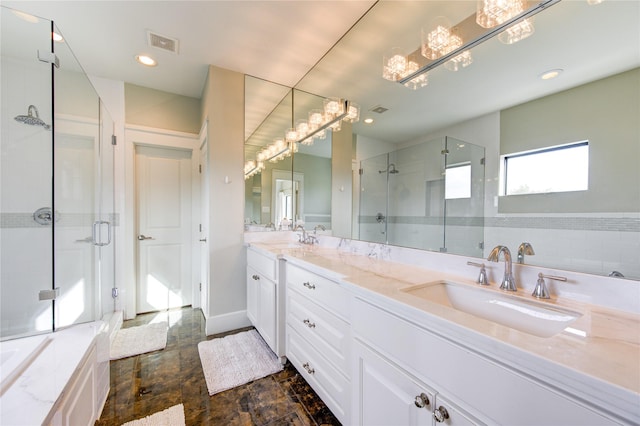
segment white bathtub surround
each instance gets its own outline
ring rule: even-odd
[[[31,361],[0,398],[0,425],[31,425],[47,423],[67,424],[79,414],[82,419],[93,423],[101,411],[109,390],[109,340],[106,323],[101,321],[77,325],[45,336],[51,340],[37,357]]]
[[[0,397],[5,392],[22,373],[44,349],[51,341],[50,337],[46,335],[39,335],[2,342],[0,342],[0,353],[1,357],[0,370]]]

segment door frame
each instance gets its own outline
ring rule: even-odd
[[[124,300],[123,306],[125,319],[135,318],[137,302],[137,254],[138,246],[136,238],[137,224],[135,174],[135,165],[136,145],[153,147],[186,150],[191,152],[191,186],[192,190],[191,223],[198,224],[200,219],[200,183],[198,171],[200,140],[198,134],[194,134],[128,124],[125,128],[125,156],[124,160],[125,168],[125,216],[123,221],[125,242],[124,247],[124,267],[125,283],[115,283],[120,290],[120,295]],[[191,280],[192,292],[192,299],[189,303],[195,307],[200,307],[199,272],[200,274],[199,258],[191,262],[192,268]],[[199,252],[199,234],[197,226],[192,226],[191,235],[191,247],[192,255]]]

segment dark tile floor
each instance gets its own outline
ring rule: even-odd
[[[95,424],[100,426],[117,425],[158,412],[180,403],[184,405],[186,425],[340,425],[338,421],[296,370],[288,363],[281,372],[209,397],[197,349],[198,342],[234,333],[240,330],[220,335],[206,336],[203,316],[199,309],[184,308],[178,310],[140,315],[134,320],[125,321],[123,327],[129,327],[166,320],[169,324],[167,347],[163,350],[140,355],[111,362],[111,389],[100,419]]]

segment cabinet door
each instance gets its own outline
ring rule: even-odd
[[[259,276],[258,315],[258,330],[266,342],[273,351],[276,352],[276,284],[263,276]]]
[[[352,424],[371,426],[378,425],[382,426],[391,425],[429,425],[433,423],[432,416],[434,397],[434,392],[399,368],[381,356],[359,342],[354,342],[354,372],[355,378],[352,392],[353,414]]]
[[[257,328],[258,326],[258,299],[259,293],[260,275],[254,270],[250,267],[247,267],[247,277],[246,281],[247,285],[247,315],[251,323]]]

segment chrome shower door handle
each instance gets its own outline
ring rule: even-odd
[[[140,241],[147,240],[151,240],[155,239],[152,237],[148,237],[143,234],[139,234],[141,235],[138,235],[137,239]]]
[[[111,241],[111,223],[108,221],[94,221],[92,228],[92,241],[94,245],[100,247],[109,245]],[[98,230],[105,225],[107,226],[107,241],[102,243],[102,233]]]

